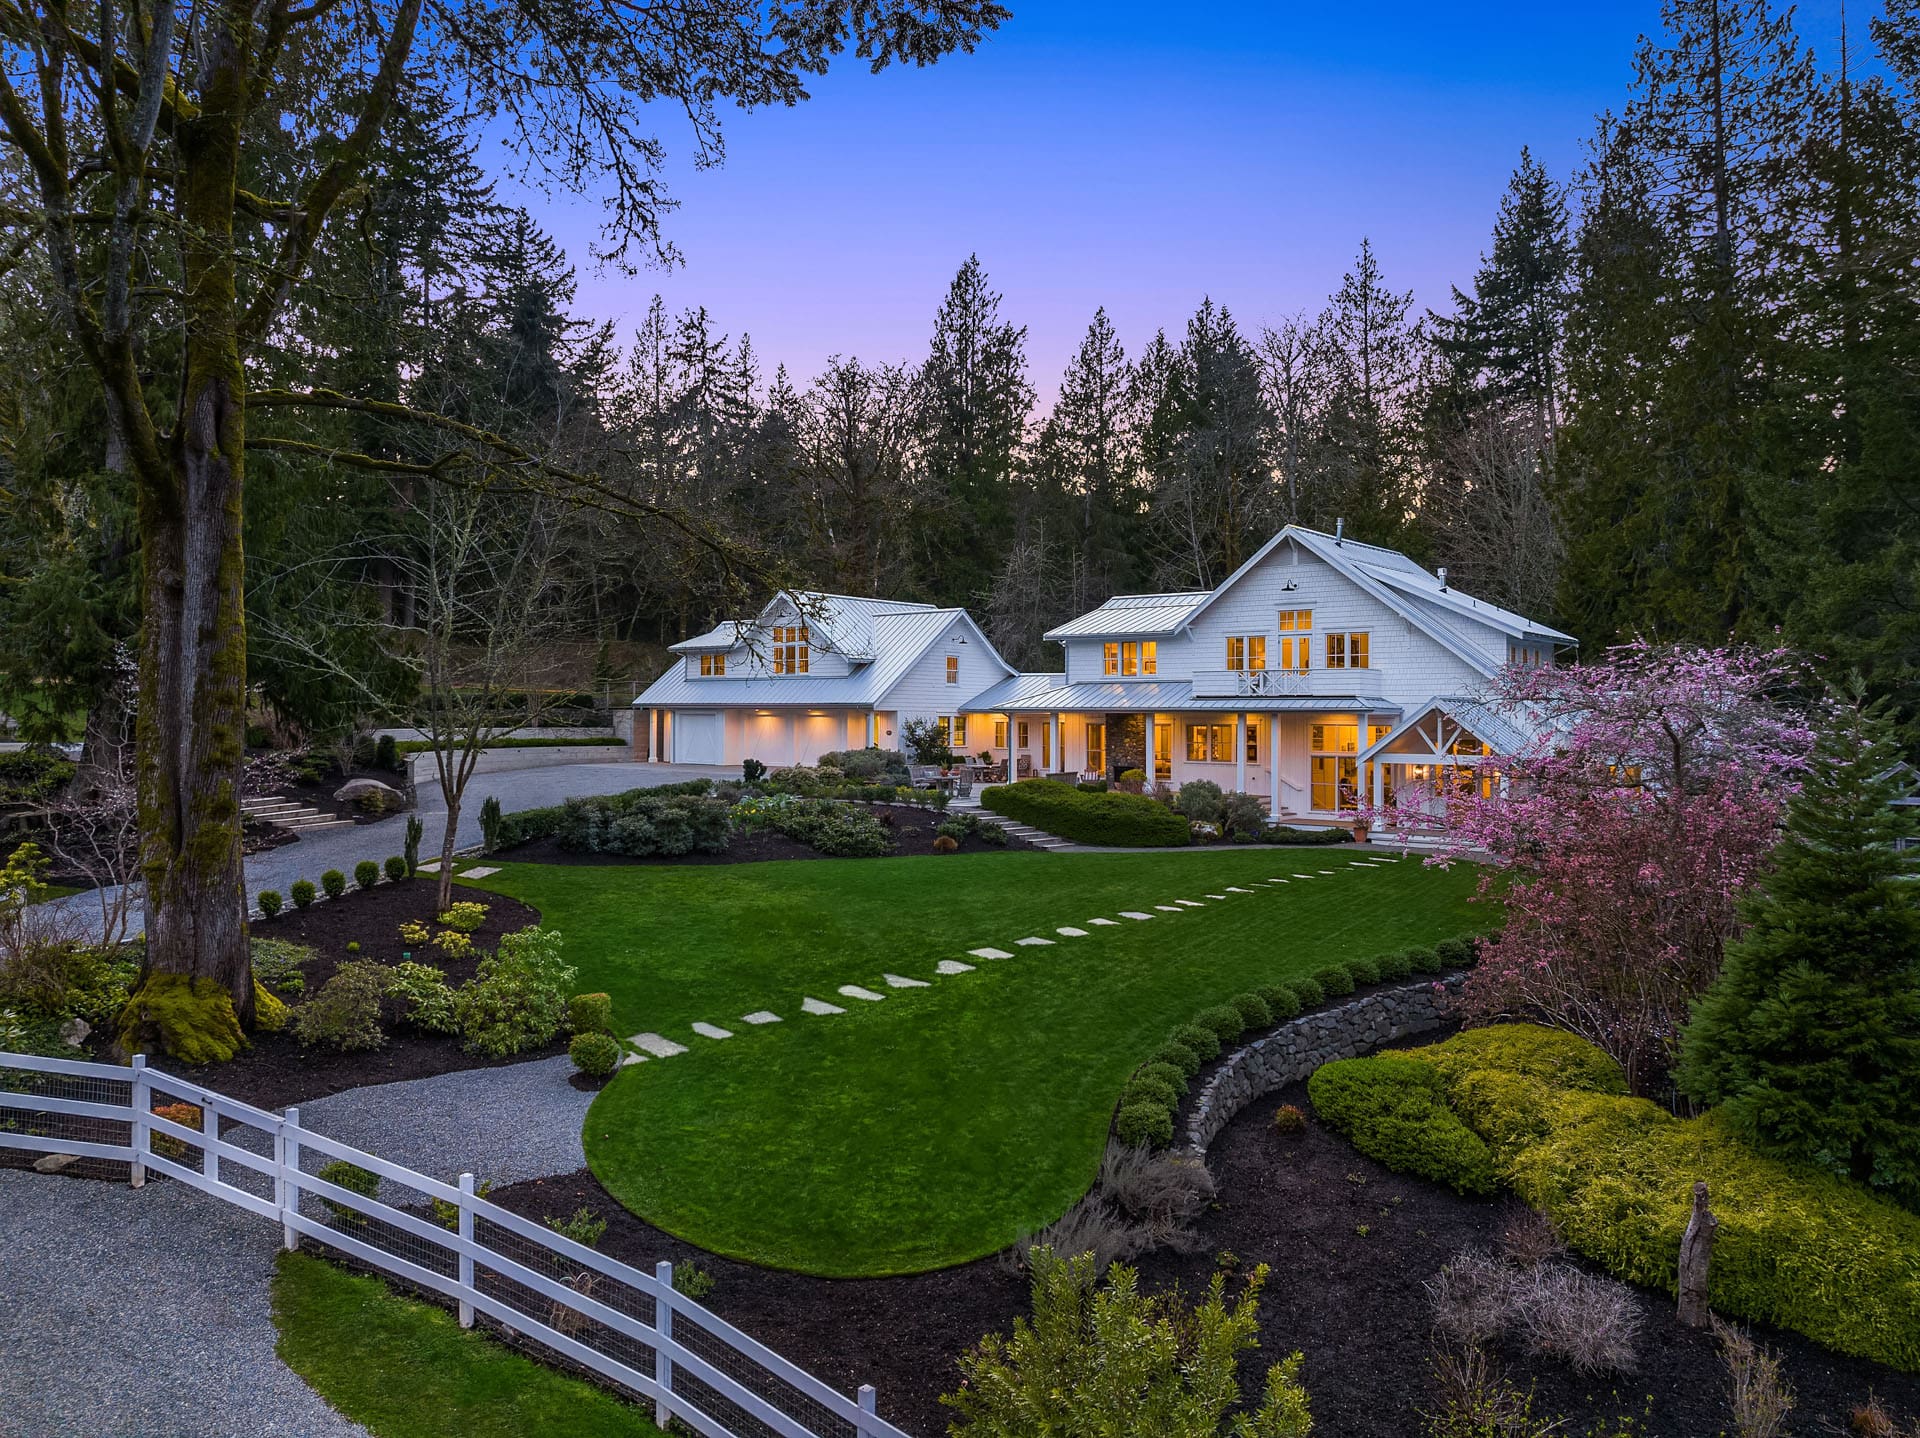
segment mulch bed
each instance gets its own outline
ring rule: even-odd
[[[560,865],[620,866],[629,865],[699,865],[732,864],[794,859],[810,860],[828,857],[787,836],[767,830],[751,831],[737,830],[724,852],[638,858],[620,855],[578,852],[564,849],[551,837],[536,840],[493,856],[513,861]],[[897,855],[932,855],[937,826],[948,816],[929,809],[906,805],[865,805],[892,834]],[[1005,845],[993,845],[971,836],[959,842],[958,853],[970,853],[1034,849],[1032,845],[1011,836]]]
[[[314,947],[317,956],[303,966],[306,999],[315,994],[340,963],[355,959],[397,964],[405,955],[440,969],[455,986],[471,978],[481,956],[494,947],[501,934],[540,922],[537,909],[505,896],[456,890],[456,899],[478,899],[488,905],[487,922],[473,934],[474,955],[448,960],[435,949],[410,948],[399,939],[398,926],[405,920],[431,921],[437,911],[437,883],[424,877],[358,890],[351,887],[339,900],[319,900],[306,910],[288,909],[272,920],[255,921],[250,928],[255,937],[288,940]],[[252,1046],[227,1064],[175,1071],[225,1094],[260,1107],[276,1109],[351,1088],[526,1061],[564,1051],[561,1041],[498,1061],[465,1053],[453,1037],[410,1033],[393,1025],[398,1012],[389,1013],[385,1046],[371,1051],[342,1052],[321,1046],[304,1050],[290,1034],[256,1034]],[[361,944],[357,954],[346,951],[350,940]]]
[[[1423,1283],[1465,1247],[1496,1249],[1513,1209],[1509,1202],[1473,1200],[1382,1168],[1315,1123],[1298,1136],[1281,1138],[1268,1129],[1272,1109],[1285,1102],[1311,1110],[1302,1084],[1251,1105],[1218,1137],[1209,1156],[1220,1199],[1198,1224],[1196,1252],[1151,1254],[1139,1263],[1145,1287],[1202,1292],[1219,1265],[1238,1275],[1263,1262],[1272,1268],[1260,1301],[1260,1347],[1240,1370],[1246,1398],[1255,1401],[1269,1364],[1302,1349],[1317,1431],[1335,1438],[1406,1438],[1423,1430],[1419,1413],[1436,1400],[1428,1370],[1433,1351]],[[957,1357],[987,1331],[1007,1331],[1028,1308],[1025,1283],[992,1258],[934,1273],[887,1279],[832,1280],[774,1271],[704,1253],[629,1214],[585,1171],[496,1190],[492,1200],[532,1218],[569,1215],[584,1205],[610,1220],[601,1251],[644,1270],[660,1259],[699,1264],[717,1280],[706,1306],[844,1392],[871,1381],[883,1415],[924,1438],[944,1433],[952,1414],[937,1399],[958,1385]],[[1695,1438],[1734,1430],[1724,1367],[1711,1336],[1681,1326],[1666,1295],[1642,1291],[1638,1366],[1630,1373],[1584,1378],[1556,1360],[1502,1353],[1503,1372],[1522,1389],[1533,1388],[1536,1417],[1565,1416],[1570,1434],[1630,1416],[1636,1438]],[[1850,1409],[1874,1393],[1896,1417],[1920,1418],[1920,1377],[1833,1354],[1793,1334],[1759,1328],[1754,1337],[1779,1355],[1796,1396],[1794,1432],[1846,1432]]]

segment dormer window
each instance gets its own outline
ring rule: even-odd
[[[777,675],[805,674],[809,672],[809,635],[807,625],[794,626],[776,626],[773,630],[773,673]]]
[[[726,672],[726,656],[722,654],[701,654],[699,658],[699,671],[702,677],[723,677]]]

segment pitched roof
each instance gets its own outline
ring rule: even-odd
[[[1441,696],[1430,700],[1410,714],[1391,732],[1365,748],[1359,756],[1361,763],[1370,760],[1408,730],[1436,712],[1444,714],[1486,744],[1494,755],[1503,757],[1520,753],[1534,743],[1539,733],[1526,714],[1496,708],[1481,699],[1468,696]]]
[[[1185,625],[1193,612],[1210,597],[1207,591],[1113,596],[1096,608],[1046,632],[1043,638],[1050,641],[1115,636],[1151,637],[1176,633]]]

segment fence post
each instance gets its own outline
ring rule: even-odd
[[[474,1289],[474,1263],[471,1253],[474,1238],[475,1218],[470,1202],[475,1192],[474,1176],[469,1172],[462,1172],[458,1180],[459,1194],[457,1220],[457,1233],[461,1242],[458,1254],[458,1279],[462,1292],[457,1309],[461,1328],[472,1328],[474,1321],[474,1309],[467,1297]]]
[[[217,1150],[219,1123],[219,1116],[212,1100],[213,1096],[203,1091],[202,1096],[202,1123],[203,1145],[202,1170],[205,1177],[214,1182],[219,1182],[219,1158]]]
[[[144,1158],[149,1149],[151,1127],[146,1115],[151,1111],[151,1082],[146,1070],[145,1054],[134,1054],[131,1059],[132,1075],[130,1101],[132,1116],[131,1146],[133,1150],[129,1178],[130,1186],[137,1189],[144,1185],[146,1174]]]
[[[299,1109],[296,1105],[285,1108],[281,1129],[280,1171],[283,1248],[288,1251],[297,1250],[299,1242],[299,1233],[289,1220],[299,1214],[301,1201],[301,1146],[299,1140]]]
[[[877,1414],[877,1392],[872,1384],[861,1384],[857,1391],[857,1400],[860,1411],[865,1414]],[[863,1424],[857,1424],[858,1438],[864,1438],[870,1430]]]
[[[656,1263],[655,1276],[661,1290],[655,1299],[655,1326],[661,1341],[655,1352],[655,1379],[664,1395],[672,1392],[673,1361],[669,1351],[672,1333],[673,1264],[667,1260]],[[664,1396],[655,1402],[655,1424],[664,1430],[672,1419],[672,1406]]]

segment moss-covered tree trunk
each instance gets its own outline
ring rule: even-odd
[[[138,726],[139,781],[148,971],[213,980],[230,995],[241,1024],[251,1027],[255,1000],[248,952],[240,816],[246,675],[242,532],[244,376],[237,320],[232,224],[249,60],[249,25],[208,25],[200,114],[181,126],[183,270],[187,318],[179,420],[166,453],[136,472],[144,566]]]

